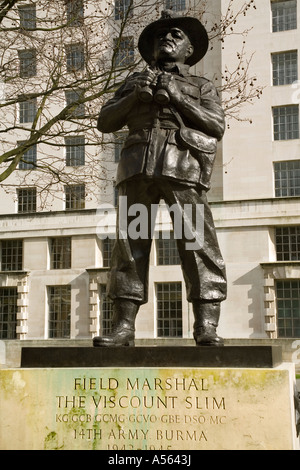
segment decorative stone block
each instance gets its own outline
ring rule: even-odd
[[[265,323],[265,331],[272,332],[272,331],[276,331],[276,324],[274,323]]]
[[[27,334],[28,332],[28,326],[26,325],[18,325],[16,328],[17,335],[18,334]]]
[[[264,286],[267,287],[274,287],[275,283],[274,278],[264,278]]]
[[[18,293],[23,294],[25,294],[29,292],[29,288],[28,285],[26,285],[20,284],[22,285],[18,285]]]
[[[98,303],[98,299],[95,297],[90,297],[89,300],[89,305],[92,306],[97,305]]]
[[[17,306],[20,307],[27,307],[28,305],[28,299],[24,298],[21,298],[17,299]]]
[[[274,295],[272,293],[268,293],[264,295],[264,300],[268,302],[274,302]]]
[[[99,286],[97,282],[92,282],[89,287],[90,291],[98,291]]]
[[[25,307],[26,308],[23,308],[19,311],[17,313],[17,319],[23,321],[23,320],[27,320],[28,318],[28,311],[26,310],[29,310]]]

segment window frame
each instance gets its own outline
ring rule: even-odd
[[[167,10],[178,11],[182,11],[186,10],[186,0],[165,0],[165,9]]]
[[[85,136],[70,136],[65,138],[65,154],[66,166],[70,166],[74,167],[79,166],[85,166],[85,147],[86,143],[85,140]]]
[[[69,339],[71,336],[71,285],[55,285],[47,286],[48,324],[48,339]],[[55,298],[60,297],[60,303],[51,303],[52,298]],[[63,298],[65,298],[65,302],[63,302]],[[53,319],[53,313],[55,316]],[[56,328],[58,324],[59,328]]]
[[[77,118],[84,118],[85,116],[85,103],[81,103],[79,102],[82,98],[84,96],[84,92],[81,90],[71,89],[73,90],[66,90],[65,92],[65,96],[66,106],[72,105],[76,105],[72,113],[72,117]]]
[[[83,71],[85,67],[85,52],[84,45],[81,43],[73,43],[65,46],[66,52],[66,63],[67,71],[68,73],[72,73],[80,71]],[[77,53],[79,53],[77,58],[76,55]]]
[[[273,137],[274,141],[282,141],[299,139],[299,104],[289,105],[275,106],[272,108],[273,122]],[[295,112],[288,114],[288,110],[294,110]]]
[[[21,124],[25,124],[32,123],[34,120],[36,116],[37,110],[37,98],[31,98],[28,96],[27,100],[23,97],[19,97],[20,101],[19,102],[19,123]]]
[[[181,263],[176,241],[174,237],[174,231],[167,232],[165,233],[169,235],[168,239],[163,237],[163,231],[159,231],[155,238],[156,260],[156,265],[161,266],[180,265]]]
[[[281,226],[275,227],[275,239],[276,255],[277,261],[300,261],[300,226],[294,225],[296,226]]]
[[[68,211],[85,209],[85,190],[86,192],[85,184],[73,184],[75,185],[71,185],[65,186],[65,210]]]
[[[183,337],[183,321],[182,282],[155,282],[156,306],[156,334],[158,338],[171,338],[175,337],[178,338]],[[167,303],[171,307],[172,303],[176,303],[175,311],[170,308],[169,310],[164,308]],[[171,286],[174,286],[175,297],[180,297],[172,300],[171,292],[172,293]],[[160,298],[160,294],[168,294],[164,297]],[[164,290],[159,291],[162,287]]]
[[[18,299],[18,291],[17,287],[13,286],[1,286],[0,289],[0,340],[12,340],[17,339],[17,332],[18,318],[17,320],[18,307],[17,303]],[[2,295],[2,294],[6,291],[6,295]],[[4,311],[6,306],[7,312]],[[2,327],[6,324],[6,328]],[[5,316],[7,317],[5,320]]]
[[[18,205],[17,212],[21,214],[22,213],[35,213],[37,210],[37,191],[36,187],[28,187],[26,188],[17,188],[17,196],[18,200],[17,203]]]
[[[18,6],[19,17],[20,23],[20,29],[23,30],[36,30],[37,28],[37,16],[36,5],[34,4],[29,4],[25,5],[22,5]],[[28,14],[30,11],[34,14]],[[28,18],[27,16],[26,18],[26,11],[27,13]]]
[[[23,171],[26,170],[32,170],[36,168],[37,160],[37,144],[33,144],[29,149],[24,152],[23,156],[20,161],[18,167],[18,169]],[[26,141],[20,141],[16,144],[19,146],[26,144]]]
[[[289,160],[283,161],[273,162],[274,176],[274,181],[275,197],[300,197],[300,159],[298,160]]]
[[[291,84],[298,80],[298,50],[288,50],[290,51],[275,52],[271,54],[272,68],[272,86],[282,86]],[[281,60],[282,63],[280,63],[280,58]],[[294,55],[294,57],[291,56]]]
[[[107,238],[102,239],[102,266],[109,269],[111,262],[112,251],[114,243],[115,240],[109,237],[105,237]]]
[[[271,3],[271,29],[273,33],[275,33],[297,29],[297,0],[272,0]],[[283,14],[279,17],[279,7],[280,3],[283,10]],[[289,13],[288,10],[294,7],[292,3],[295,5],[295,12]],[[283,4],[290,4],[290,6],[285,9]],[[277,16],[274,15],[277,13]],[[281,24],[283,25],[281,28]]]
[[[115,51],[114,63],[116,67],[125,67],[134,64],[135,57],[134,44],[134,40],[133,36],[124,37],[120,38],[114,39],[114,53]]]
[[[49,250],[50,270],[72,269],[72,237],[51,237],[49,240]]]
[[[122,20],[126,17],[127,14],[127,18],[131,18],[133,15],[133,1],[131,0],[115,0],[114,13],[114,17],[115,21]]]
[[[275,286],[276,296],[276,308],[277,316],[276,314],[277,326],[277,338],[300,338],[300,279],[278,279]],[[284,291],[289,293],[289,297],[283,294]],[[294,296],[297,290],[297,297]],[[297,334],[294,334],[296,330]]]
[[[6,272],[23,271],[23,239],[7,239],[1,241],[0,245],[1,261],[0,259],[1,269],[2,272]],[[11,250],[11,253],[5,253]]]
[[[112,322],[113,312],[113,303],[109,298],[107,295],[106,290],[107,285],[105,284],[99,284],[99,296],[100,318],[100,330],[102,335],[106,335],[111,333],[113,324]]]
[[[84,23],[84,4],[83,0],[65,0],[66,9],[67,25],[69,27],[74,27],[74,28],[82,26]]]
[[[31,78],[36,76],[37,74],[37,59],[36,50],[34,49],[24,49],[18,51],[19,63],[19,72],[20,78]]]

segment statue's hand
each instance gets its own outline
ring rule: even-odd
[[[178,84],[175,79],[173,75],[170,73],[165,72],[163,73],[158,76],[157,89],[161,89],[165,90],[168,94],[171,102],[175,102],[180,100],[182,98],[182,94]]]
[[[149,68],[147,68],[147,69],[136,77],[134,81],[135,88],[135,92],[138,98],[144,100],[141,98],[143,90],[149,90],[148,92],[152,94],[151,87],[155,86],[157,80],[157,76],[155,72],[154,72]]]

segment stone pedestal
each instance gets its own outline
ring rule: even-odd
[[[298,449],[294,395],[295,370],[292,364],[281,363],[279,351],[273,348],[213,348],[174,348],[118,348],[114,349],[76,348],[24,348],[21,368],[0,370],[0,449],[5,450],[30,450],[51,449],[74,450],[167,450],[171,451],[208,450],[287,450]]]

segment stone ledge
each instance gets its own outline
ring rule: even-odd
[[[26,368],[98,367],[217,367],[272,368],[282,363],[282,348],[278,346],[235,346],[213,347],[165,346],[163,347],[122,347],[104,348],[82,347],[22,347],[21,367]]]

